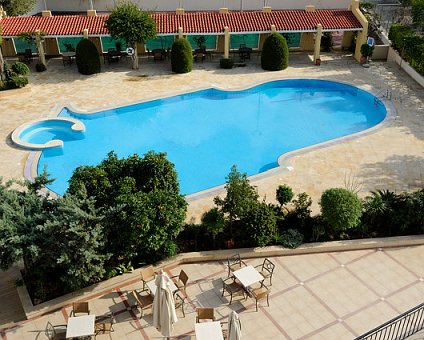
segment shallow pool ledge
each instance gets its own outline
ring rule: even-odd
[[[12,142],[22,148],[32,150],[41,150],[48,149],[56,147],[63,147],[64,143],[62,140],[51,140],[46,143],[42,144],[29,143],[21,139],[21,136],[23,132],[31,127],[44,122],[58,122],[69,123],[71,131],[76,132],[85,132],[85,125],[80,121],[76,119],[63,117],[56,117],[54,118],[50,118],[30,121],[20,126],[14,130],[11,136]]]

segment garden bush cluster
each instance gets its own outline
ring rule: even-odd
[[[28,83],[28,79],[26,75],[29,73],[29,69],[27,65],[21,62],[16,62],[12,64],[4,63],[4,80],[2,83],[0,79],[0,90],[4,90],[20,88],[25,87]]]
[[[367,237],[380,237],[424,233],[424,188],[415,192],[398,194],[386,190],[373,192],[362,201],[353,191],[343,188],[332,188],[323,192],[320,202],[321,214],[313,216],[311,212],[312,199],[304,192],[295,196],[290,186],[280,185],[276,190],[277,204],[270,204],[260,199],[255,187],[250,184],[246,174],[240,173],[234,165],[227,178],[225,196],[214,198],[215,207],[204,213],[200,224],[184,224],[187,204],[180,192],[174,165],[166,159],[166,154],[149,152],[141,158],[137,154],[121,160],[112,152],[98,166],[83,166],[76,169],[71,177],[68,191],[57,199],[37,194],[41,188],[51,182],[46,173],[36,178],[34,183],[0,182],[0,268],[6,269],[22,259],[25,281],[35,302],[40,302],[113,276],[124,273],[147,263],[152,263],[180,252],[218,249],[236,247],[260,247],[279,244],[289,248],[296,248],[303,242],[309,242]],[[19,183],[23,190],[16,188]]]
[[[44,185],[50,182],[45,174],[37,178],[34,183],[24,182],[22,191],[14,188],[15,183],[0,184],[0,198],[2,202],[0,209],[0,268],[6,269],[23,258],[24,266],[24,277],[34,301],[40,302],[126,271],[133,266],[154,262],[176,253],[177,248],[174,240],[183,227],[187,204],[183,196],[179,194],[179,186],[173,164],[168,161],[165,154],[149,152],[142,159],[136,155],[121,160],[112,152],[99,166],[84,166],[76,169],[70,181],[70,187],[63,197],[55,199],[38,195],[37,191]]]
[[[389,39],[391,40],[393,48],[397,50],[401,55],[416,71],[422,75],[424,75],[424,37],[417,35],[414,30],[413,30],[407,26],[400,24],[395,24],[391,26],[389,33]]]
[[[216,207],[205,213],[200,224],[188,224],[178,238],[181,250],[194,251],[232,247],[252,247],[279,244],[289,248],[295,248],[303,242],[309,242],[359,238],[395,236],[413,234],[420,234],[424,232],[424,189],[415,192],[398,194],[388,191],[373,191],[368,198],[360,199],[355,192],[344,188],[332,188],[324,191],[320,199],[321,213],[313,216],[311,212],[312,199],[305,193],[300,193],[295,198],[291,187],[281,184],[276,191],[276,198],[279,204],[268,204],[260,200],[254,187],[250,185],[246,175],[238,172],[234,166],[227,178],[225,198],[215,197]],[[207,242],[211,238],[213,242]]]

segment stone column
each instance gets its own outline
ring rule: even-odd
[[[226,25],[224,28],[224,58],[229,58],[230,40],[229,28]]]
[[[183,37],[183,29],[184,28],[180,27],[178,29],[178,39],[184,38]]]
[[[45,66],[46,66],[46,61],[45,56],[44,47],[42,43],[40,32],[40,30],[36,30],[35,32],[36,44],[39,56],[39,59],[41,63]]]
[[[89,37],[89,33],[88,29],[84,29],[83,31],[83,35],[84,39],[88,39]]]
[[[276,33],[276,29],[275,25],[271,25],[271,33]]]
[[[356,43],[355,52],[354,56],[357,61],[360,61],[361,55],[360,51],[361,45],[367,42],[368,28],[368,21],[360,10],[359,5],[359,0],[352,0],[351,6],[351,10],[354,15],[362,25],[362,31],[358,32]]]
[[[315,37],[314,52],[314,63],[318,64],[316,59],[320,59],[320,51],[322,32],[322,26],[323,25],[319,24],[317,26],[317,32]]]

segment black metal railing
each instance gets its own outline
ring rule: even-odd
[[[355,340],[400,340],[405,339],[410,336],[416,333],[424,328],[424,303],[423,303],[387,322],[356,338]]]

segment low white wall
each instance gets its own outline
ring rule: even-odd
[[[314,243],[306,243],[295,249],[289,249],[278,246],[274,246],[259,248],[229,249],[223,250],[185,253],[179,254],[164,261],[156,265],[155,270],[157,271],[162,268],[189,263],[198,263],[210,261],[220,261],[225,260],[236,253],[240,253],[242,258],[254,258],[278,256],[286,256],[327,252],[350,251],[355,250],[413,246],[424,245],[424,235],[418,235],[416,236],[405,236],[397,237],[351,240]],[[118,276],[46,302],[33,306],[25,286],[18,287],[18,292],[26,317],[30,318],[68,306],[74,302],[82,299],[87,300],[92,299],[109,291],[116,288],[126,286],[140,281],[140,275],[141,269],[139,268],[131,273]]]
[[[375,47],[371,58],[373,59],[371,60],[387,60],[388,53],[389,49],[389,45],[375,45]]]
[[[391,47],[390,46],[388,54],[387,61],[391,62],[395,62],[398,65],[400,65],[400,68],[403,70],[413,79],[419,84],[423,87],[424,87],[424,77],[422,76],[412,68],[409,64],[409,63],[402,59],[398,52]]]
[[[140,7],[147,10],[160,11],[173,11],[180,6],[188,11],[217,10],[221,7],[227,7],[231,10],[253,10],[261,9],[265,4],[275,9],[305,9],[305,5],[315,5],[317,9],[347,9],[352,0],[287,0],[283,1],[279,0],[169,0],[165,1],[155,0],[134,0]],[[46,0],[48,9],[52,11],[85,11],[89,9],[90,3],[88,0]],[[107,11],[113,8],[115,3],[118,3],[118,0],[93,0],[93,8],[99,11]],[[36,6],[30,14],[38,13],[44,9],[44,5],[43,0],[37,0]]]

